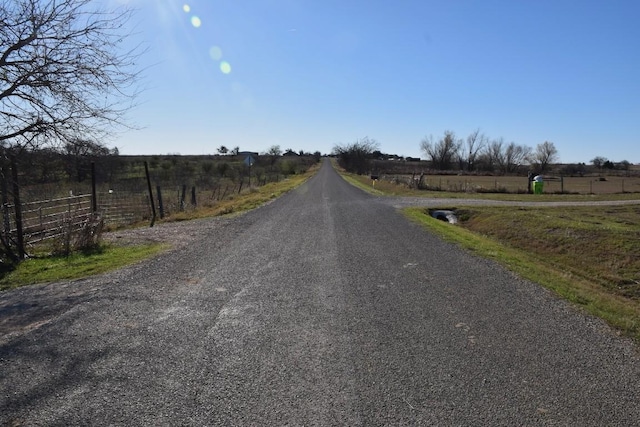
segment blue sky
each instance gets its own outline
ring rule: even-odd
[[[420,1],[300,0],[106,0],[109,4],[126,3],[137,9],[129,43],[143,42],[149,49],[140,62],[145,66],[144,91],[128,118],[142,129],[123,132],[110,142],[124,154],[212,154],[220,145],[261,152],[274,145],[295,150],[330,152],[335,144],[346,144],[366,136],[375,139],[383,152],[420,157],[420,141],[429,134],[437,138],[449,129],[462,139],[478,128],[491,139],[501,138],[531,147],[548,140],[556,145],[562,162],[588,162],[597,155],[640,164],[640,3],[636,0],[424,0]]]

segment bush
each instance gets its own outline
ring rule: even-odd
[[[287,160],[280,162],[279,166],[281,173],[285,175],[291,175],[296,174],[296,166],[295,162],[288,160]]]
[[[59,236],[53,240],[52,247],[52,251],[53,255],[69,256],[73,251],[89,251],[99,247],[104,225],[104,221],[100,215],[94,214],[85,220],[78,230],[74,230],[72,220],[65,221],[61,228]]]
[[[355,173],[361,175],[371,172],[372,161],[374,157],[373,153],[377,149],[378,145],[376,141],[366,137],[349,145],[336,145],[333,150],[333,153],[337,156],[338,164],[348,172]]]

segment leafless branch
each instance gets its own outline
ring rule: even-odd
[[[124,8],[111,11],[96,10],[90,0],[0,0],[0,145],[7,147],[60,145],[79,138],[100,140],[115,128],[126,125],[125,114],[131,108],[138,93],[137,83],[140,76],[136,68],[136,61],[143,52],[141,48],[125,49],[125,26],[132,15],[132,10]]]

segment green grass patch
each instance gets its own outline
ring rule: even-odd
[[[362,176],[352,174],[342,173],[342,177],[348,182],[352,185],[357,187],[371,194],[376,195],[386,195],[390,193],[376,189],[376,185],[381,185],[376,182],[375,184],[371,179],[364,180]]]
[[[463,219],[456,226],[432,218],[424,208],[410,208],[403,210],[407,216],[423,225],[444,239],[458,244],[481,256],[493,259],[522,277],[543,285],[592,314],[599,316],[624,333],[640,341],[640,244],[640,206],[618,206],[614,207],[565,207],[523,208],[485,207],[459,208],[459,217]]]
[[[151,257],[166,249],[168,245],[154,244],[152,245],[126,246],[115,246],[107,245],[86,253],[78,252],[66,257],[62,256],[57,257],[53,256],[29,259],[22,262],[12,271],[6,274],[0,281],[0,291],[38,283],[45,283],[66,280],[75,280],[93,275],[115,270]]]

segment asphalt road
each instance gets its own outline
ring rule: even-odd
[[[640,360],[636,346],[616,335],[600,321],[584,315],[535,284],[521,280],[490,261],[483,260],[442,241],[405,219],[391,204],[348,185],[325,163],[319,173],[304,185],[260,209],[227,221],[224,227],[205,228],[190,246],[107,276],[72,283],[27,288],[0,294],[0,298],[20,297],[14,311],[40,305],[50,309],[50,316],[28,329],[0,340],[0,425],[222,425],[226,426],[335,425],[362,426],[386,425],[623,426],[640,425]]]

